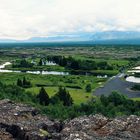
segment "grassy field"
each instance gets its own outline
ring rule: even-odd
[[[69,92],[75,104],[80,104],[86,102],[93,97],[91,93],[88,93],[83,90],[79,89],[77,89],[67,88],[67,89]],[[58,87],[45,87],[46,92],[48,93],[49,97],[51,97],[57,93],[58,89]],[[39,93],[40,88],[38,87],[35,87],[31,88],[25,90],[28,91],[36,95]]]
[[[42,71],[40,70],[45,71],[57,71],[60,72],[58,71],[62,72],[66,71],[65,68],[57,65],[53,66],[46,66],[48,65],[44,66],[34,66],[31,68],[13,68],[12,65],[9,65],[4,68],[10,70],[15,70],[28,71],[32,71],[36,70],[37,71]]]
[[[57,93],[59,86],[61,86],[66,87],[66,88],[69,92],[71,95],[73,99],[75,104],[80,104],[87,101],[88,100],[92,97],[93,97],[92,93],[95,89],[101,86],[105,83],[107,79],[97,78],[93,76],[78,76],[70,75],[66,76],[42,75],[26,74],[22,73],[0,73],[0,81],[1,81],[6,84],[16,84],[18,78],[21,79],[25,76],[28,79],[26,80],[30,80],[32,84],[32,86],[31,88],[27,88],[26,91],[30,91],[33,94],[38,94],[40,89],[40,87],[35,86],[38,85],[44,85],[46,90],[50,97]],[[92,88],[92,92],[90,93],[85,92],[85,88],[87,84],[91,84]]]
[[[46,47],[42,48],[40,47],[33,47],[13,48],[1,48],[0,51],[2,52],[0,56],[0,64],[8,61],[13,62],[16,60],[27,59],[27,61],[31,62],[33,60],[37,60],[35,61],[39,62],[40,58],[46,57],[48,55],[56,55],[68,57],[71,56],[76,59],[81,60],[91,60],[96,62],[100,62],[105,61],[110,65],[111,65],[115,68],[112,70],[104,70],[100,69],[96,70],[90,70],[90,72],[94,74],[89,76],[85,75],[70,75],[66,76],[42,75],[37,75],[21,73],[0,73],[0,81],[1,81],[6,84],[16,84],[18,78],[21,79],[25,76],[32,84],[31,88],[26,89],[26,91],[30,91],[31,93],[36,94],[39,92],[40,87],[37,86],[40,85],[44,85],[46,90],[50,97],[54,95],[58,90],[58,87],[61,86],[66,87],[67,89],[70,93],[73,99],[75,104],[79,104],[83,102],[85,102],[90,98],[92,97],[92,93],[95,89],[99,87],[104,85],[104,83],[109,79],[107,78],[98,78],[94,75],[107,75],[112,76],[118,74],[121,67],[126,67],[131,63],[132,64],[131,58],[135,58],[139,56],[140,50],[139,48],[135,47],[129,47],[129,50],[127,47],[123,46],[114,47],[114,46],[107,47],[103,46],[94,46],[92,47],[59,47],[61,48],[55,47]],[[69,69],[67,69],[58,65],[54,66],[33,66],[33,68],[14,68],[15,71],[16,70],[35,70],[58,71],[69,71]],[[87,84],[91,84],[92,89],[91,93],[86,93],[85,88]],[[11,69],[14,69],[10,66],[9,66],[5,68]],[[140,99],[135,99],[138,100]]]
[[[108,58],[110,59],[95,58],[90,58],[87,56],[74,56],[74,58],[82,60],[86,60],[84,59],[89,60],[91,60],[97,62],[106,61],[110,64],[122,66],[128,65],[129,63],[129,61],[127,60],[117,58],[119,59],[114,59]]]
[[[55,85],[60,86],[78,86],[82,88],[84,88],[86,84],[91,83],[92,87],[95,88],[97,83],[103,83],[108,79],[106,78],[98,78],[94,76],[74,75],[60,76],[62,75],[40,75],[42,74],[38,75],[33,74],[17,73],[0,73],[0,81],[1,81],[7,84],[13,84],[13,83],[15,84],[18,78],[23,78],[25,75],[27,79],[31,81],[33,86],[37,85],[35,84],[40,84],[44,85],[44,84],[49,86],[50,85],[57,86]]]
[[[134,101],[140,101],[140,98],[133,98]]]

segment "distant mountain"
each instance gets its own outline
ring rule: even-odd
[[[95,44],[136,44],[136,45],[140,44],[140,32],[132,31],[110,31],[106,32],[98,32],[94,34],[93,33],[92,40],[94,43]]]
[[[136,39],[140,39],[140,32],[132,31],[107,31],[105,32],[98,32],[93,34],[92,38],[94,41],[105,40],[121,40]]]
[[[30,42],[68,42],[73,41],[71,42],[76,41],[89,41],[92,35],[91,33],[80,33],[76,34],[78,33],[74,34],[76,33],[73,34],[59,35],[47,37],[34,37],[27,40],[25,41]]]
[[[18,40],[8,39],[0,39],[0,43],[6,43],[4,42],[11,43],[16,43],[17,41]]]
[[[12,40],[9,39],[9,40],[4,39],[3,41],[1,38],[0,42],[11,42],[13,43],[18,42],[16,43],[27,42],[25,43],[32,42],[34,43],[39,42],[81,42],[90,42],[90,44],[140,44],[140,32],[136,31],[105,31],[105,32],[87,33],[88,32],[77,33],[63,34],[59,34],[55,36],[43,37],[36,37],[30,38],[26,40],[22,41]]]
[[[118,45],[116,44],[121,45],[140,45],[140,39],[138,38],[134,39],[114,39],[102,40],[98,40],[93,42],[93,44],[98,44],[111,45]]]
[[[117,43],[118,41],[123,43],[126,42],[130,42],[131,44],[131,40],[134,44],[136,40],[136,43],[139,42],[140,38],[140,32],[132,31],[107,31],[105,32],[88,33],[77,33],[62,35],[58,35],[50,37],[37,37],[31,38],[28,40],[25,41],[30,42],[58,42],[75,41],[93,41],[93,43],[96,42],[110,42],[110,44],[112,40],[113,44],[115,42]]]

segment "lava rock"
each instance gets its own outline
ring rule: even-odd
[[[38,110],[30,106],[18,103],[15,103],[9,100],[1,100],[0,103],[0,140],[55,140],[140,140],[140,117],[134,115],[122,117],[116,117],[115,119],[111,119],[98,114],[94,115],[86,116],[79,117],[72,120],[68,120],[63,122],[61,122],[57,120],[51,120],[46,116],[40,115]]]

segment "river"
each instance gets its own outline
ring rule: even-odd
[[[4,69],[7,65],[11,65],[11,63],[9,62],[7,62],[1,65],[0,66],[0,72],[3,73],[13,73],[11,72],[20,73],[25,73],[36,74],[49,75],[69,75],[69,73],[68,72],[64,72],[52,71],[22,71],[8,70]]]
[[[13,63],[7,62],[1,65],[0,66],[0,72],[2,73],[6,72],[4,73],[9,73],[13,72],[18,73],[26,73],[35,74],[50,75],[90,75],[95,76],[100,79],[101,78],[107,78],[111,76],[113,75],[108,75],[101,73],[94,72],[80,71],[75,71],[65,72],[51,71],[34,71],[36,70],[32,71],[26,71],[22,70],[24,71],[20,70],[22,71],[11,70],[7,70],[4,68],[8,65],[10,65]]]

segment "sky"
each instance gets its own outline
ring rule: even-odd
[[[117,30],[122,31],[140,31],[140,0],[0,0],[0,38],[13,39],[25,39],[33,37],[43,37],[54,36],[60,34],[71,34],[83,32],[97,32]]]

